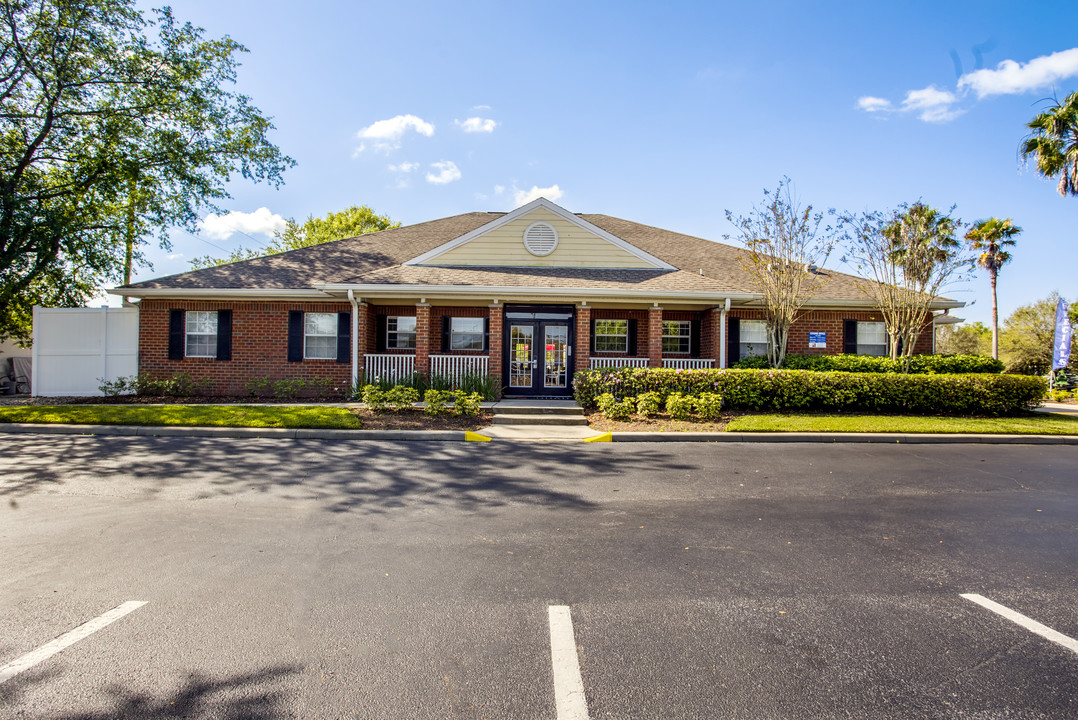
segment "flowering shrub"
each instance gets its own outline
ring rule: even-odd
[[[905,360],[892,360],[888,357],[880,357],[848,354],[828,355],[809,355],[787,354],[781,369],[869,373],[905,373]],[[1003,373],[1003,363],[990,357],[976,355],[961,354],[957,355],[915,355],[910,358],[909,374]],[[732,368],[741,369],[770,369],[766,356],[752,356],[733,363]]]
[[[667,398],[674,392],[696,398],[704,392],[718,393],[727,408],[746,410],[844,410],[955,415],[999,415],[1014,414],[1038,405],[1046,389],[1046,380],[1038,377],[996,374],[923,374],[823,372],[787,370],[677,370],[661,368],[622,368],[579,371],[574,378],[574,396],[583,407],[596,407],[598,396],[608,393],[618,400],[637,397],[645,392],[656,392]]]
[[[646,392],[637,396],[635,399],[636,412],[640,415],[646,417],[657,414],[659,412],[662,402],[662,397],[660,393],[654,392]]]

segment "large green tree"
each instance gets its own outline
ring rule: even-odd
[[[936,330],[936,352],[942,354],[990,355],[993,332],[980,321],[967,324],[952,324],[940,325]]]
[[[1067,96],[1062,102],[1055,101],[1048,110],[1039,114],[1026,125],[1032,132],[1021,144],[1021,153],[1025,159],[1034,158],[1037,170],[1047,178],[1058,178],[1057,192],[1063,196],[1078,196],[1078,90]]]
[[[82,305],[104,284],[128,279],[131,266],[144,262],[141,245],[156,235],[167,248],[167,228],[176,225],[196,229],[199,218],[229,196],[225,185],[234,175],[279,185],[282,172],[293,163],[268,139],[272,124],[245,96],[234,91],[238,55],[246,50],[231,38],[206,39],[201,29],[176,21],[168,7],[145,15],[132,0],[3,0],[0,4],[0,337],[29,338],[32,305]]]
[[[1051,369],[1055,332],[1055,320],[1057,307],[1060,296],[1058,292],[1053,292],[1048,297],[1018,308],[1004,321],[1001,333],[1001,355],[1008,372],[1044,375]],[[1078,311],[1078,303],[1069,305],[1069,311],[1073,319]],[[1070,368],[1078,367],[1078,357],[1072,353]]]
[[[975,222],[964,236],[971,248],[977,255],[977,263],[989,272],[992,302],[992,358],[999,359],[997,284],[998,273],[1002,266],[1011,260],[1011,254],[1006,248],[1015,246],[1015,237],[1022,232],[1021,228],[1014,225],[1012,219],[992,218]]]
[[[369,206],[352,206],[342,211],[329,213],[323,218],[309,217],[302,225],[289,218],[284,228],[274,233],[273,239],[267,247],[258,249],[239,248],[223,259],[206,256],[191,259],[190,264],[196,269],[221,265],[306,247],[336,240],[375,232],[400,226],[400,222],[394,222],[386,215],[377,215]]]

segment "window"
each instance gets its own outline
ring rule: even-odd
[[[387,349],[416,349],[416,317],[412,316],[387,317],[386,328],[387,335],[386,342]]]
[[[662,353],[667,354],[688,354],[691,350],[691,323],[687,321],[662,321]]]
[[[885,322],[857,322],[857,354],[880,356],[888,355],[888,338]]]
[[[218,313],[214,311],[186,311],[186,339],[185,356],[190,357],[205,357],[216,358],[217,351]]]
[[[482,351],[484,344],[484,318],[476,318],[452,317],[450,321],[450,328],[451,334],[450,349],[454,351]]]
[[[595,329],[594,346],[594,352],[605,352],[628,353],[628,320],[596,320],[594,324]]]
[[[336,313],[305,313],[304,322],[304,359],[337,359],[337,339],[338,319]]]
[[[766,322],[761,320],[740,320],[740,357],[744,358],[752,356],[766,355],[768,350],[768,330]]]

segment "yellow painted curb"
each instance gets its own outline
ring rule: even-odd
[[[591,438],[584,439],[583,442],[612,442],[612,432],[606,432]]]
[[[492,438],[470,431],[465,431],[465,440],[467,441],[488,442],[492,440]]]

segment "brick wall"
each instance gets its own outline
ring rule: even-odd
[[[863,322],[883,322],[883,317],[879,312],[871,311],[816,310],[804,313],[790,329],[787,349],[788,353],[811,355],[818,354],[842,354],[844,345],[844,320],[855,320]],[[915,348],[916,354],[930,354],[932,350],[932,326],[930,322],[919,336]],[[827,332],[827,348],[809,348],[809,332]],[[746,319],[763,319],[763,311],[738,309],[731,310],[728,316]]]
[[[197,379],[213,381],[208,391],[217,394],[245,394],[244,384],[254,377],[318,379],[328,377],[339,388],[347,387],[351,380],[351,364],[327,360],[287,361],[289,311],[296,310],[307,312],[342,312],[352,310],[349,303],[242,302],[143,300],[140,304],[139,327],[139,373],[158,377],[186,373]],[[232,359],[228,361],[189,357],[174,361],[168,359],[169,325],[169,310],[174,308],[188,310],[232,310]]]
[[[575,349],[574,348],[575,361],[574,370],[579,371],[590,368],[590,328],[593,309],[586,306],[576,306]]]

